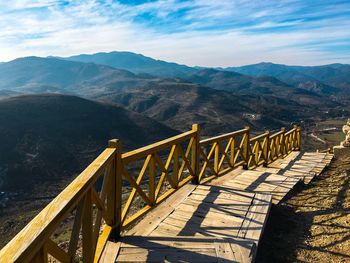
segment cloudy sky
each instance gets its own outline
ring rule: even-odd
[[[63,56],[85,53],[94,53],[102,51],[131,51],[160,59],[189,65],[210,66],[232,66],[256,63],[264,61],[287,64],[316,65],[331,63],[350,63],[350,0],[237,0],[180,0],[158,1],[108,1],[86,0],[64,1],[38,0],[18,0],[6,1],[0,0],[0,61],[8,61],[18,57],[33,55],[40,56],[56,55]]]

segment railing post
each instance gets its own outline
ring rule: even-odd
[[[244,128],[248,130],[247,131],[245,134],[245,139],[243,143],[243,154],[245,163],[243,165],[243,169],[248,170],[249,155],[250,149],[250,128],[251,127],[247,126]]]
[[[192,153],[191,157],[192,157],[191,163],[192,165],[192,169],[194,173],[194,178],[193,176],[192,183],[194,184],[198,184],[200,183],[199,178],[200,156],[199,148],[200,146],[200,128],[199,124],[193,124],[192,126],[192,130],[196,132],[195,134],[193,146],[192,144]]]
[[[215,147],[214,154],[214,170],[216,174],[216,176],[219,176],[219,149],[220,151],[219,146],[220,141],[218,140]]]
[[[109,140],[109,148],[115,148],[116,150],[115,155],[111,169],[112,184],[111,197],[113,203],[110,207],[112,210],[112,215],[113,229],[111,235],[111,240],[115,240],[119,239],[121,230],[121,225],[122,203],[122,160],[121,156],[122,152],[122,146],[121,141],[117,139]]]
[[[293,132],[292,143],[292,150],[295,151],[296,151],[298,147],[297,148],[298,144],[297,142],[298,138],[298,127],[297,125],[293,125],[293,128],[296,130]]]
[[[266,167],[267,167],[269,162],[270,146],[270,130],[269,132],[267,129],[266,134],[267,132],[266,139],[263,151],[264,151],[264,162],[263,166]]]
[[[178,147],[180,146],[176,146],[173,157],[174,162],[173,163],[173,174],[174,178],[173,179],[176,186],[177,187],[178,187],[179,179],[179,149]]]
[[[82,228],[82,247],[83,252],[82,254],[83,258],[83,262],[92,263],[93,261],[94,254],[93,241],[93,218],[92,197],[92,192],[91,188],[86,192],[85,196],[83,213]]]
[[[156,187],[155,183],[156,171],[155,158],[154,154],[152,154],[149,165],[149,199],[153,207],[155,204],[155,187]]]
[[[286,152],[285,145],[285,137],[286,129],[287,128],[283,127],[281,129],[282,132],[281,137],[282,138],[280,143],[280,147],[281,157],[283,158]]]
[[[297,126],[296,136],[297,148],[296,150],[301,151],[301,130],[300,126]]]
[[[236,142],[235,138],[232,138],[231,144],[230,147],[231,148],[230,151],[230,165],[233,169],[234,166],[235,152],[235,142]]]

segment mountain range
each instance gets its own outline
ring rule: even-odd
[[[342,64],[334,64],[319,66],[291,66],[269,63],[260,63],[258,64],[250,65],[239,67],[231,67],[223,69],[225,70],[253,76],[269,76],[274,77],[288,84],[293,86],[310,90],[320,93],[327,94],[347,93],[350,88],[350,65]]]
[[[268,63],[262,63],[238,67],[232,67],[220,68],[220,70],[237,72],[245,75],[262,77],[263,76],[273,77],[285,83],[293,86],[328,94],[339,92],[347,92],[350,87],[350,65],[346,64],[332,64],[320,66],[292,66],[280,64]],[[200,71],[203,68],[195,67],[190,67],[183,65],[156,60],[145,56],[129,52],[112,52],[108,53],[98,53],[90,55],[81,55],[64,58],[64,59],[82,62],[87,62],[99,64],[127,70],[136,73],[144,73],[156,76],[165,77],[178,77],[182,78]]]
[[[108,140],[115,137],[122,140],[127,150],[189,129],[192,123],[200,123],[204,136],[214,135],[234,130],[249,125],[255,130],[274,129],[296,123],[309,123],[319,119],[335,117],[348,112],[349,65],[337,64],[313,67],[290,66],[267,63],[232,68],[198,68],[157,60],[141,55],[128,52],[112,52],[61,58],[57,57],[27,57],[0,64],[0,189],[14,189],[22,179],[29,185],[33,183],[76,174],[104,148]]]
[[[88,63],[92,63],[111,66],[111,67],[123,69],[136,73],[143,73],[161,77],[177,77],[190,74],[195,72],[198,70],[195,68],[186,66],[175,63],[172,63],[147,57],[141,54],[137,54],[130,52],[119,52],[115,51],[113,52],[105,53],[103,52],[90,55],[85,54],[63,58],[69,61],[75,61]]]

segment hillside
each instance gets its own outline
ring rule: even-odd
[[[131,52],[119,52],[116,51],[108,53],[102,53],[104,52],[89,55],[85,54],[68,57],[63,59],[74,61],[93,63],[111,66],[115,68],[122,69],[130,71],[134,73],[145,73],[150,74],[155,76],[166,77],[176,77],[193,73],[197,71],[196,69],[187,66],[155,59],[140,54],[136,54]]]
[[[254,92],[258,94],[271,94],[277,90],[281,90],[285,91],[291,89],[291,87],[284,83],[274,78],[270,78],[266,77],[258,78],[249,76],[234,72],[224,71],[212,69],[203,69],[198,72],[193,74],[186,78],[187,80],[203,85],[217,89],[242,93],[249,93]]]
[[[349,83],[350,80],[348,76],[350,72],[350,66],[338,64],[333,65],[317,66],[304,67],[302,66],[292,66],[270,63],[260,63],[239,67],[234,67],[224,68],[227,70],[253,76],[269,76],[274,77],[288,84],[323,94],[334,95],[337,93],[344,91],[350,87]]]
[[[0,90],[0,99],[2,99],[15,96],[22,95],[22,93],[14,91],[8,90]]]
[[[294,66],[293,68],[299,72],[303,72],[303,73],[316,79],[326,84],[331,86],[336,87],[343,93],[348,93],[350,89],[350,65],[342,64],[329,64],[331,65],[317,66],[310,67],[304,66]]]
[[[58,180],[69,178],[78,173],[106,147],[109,139],[118,138],[122,140],[125,150],[146,144],[174,135],[175,131],[153,120],[120,107],[91,101],[72,96],[55,95],[50,94],[46,95],[33,95],[21,96],[0,100],[0,190],[25,188],[27,190],[35,183]]]
[[[128,92],[128,89],[135,88],[164,86],[166,82],[170,86],[182,84],[186,85],[190,82],[220,90],[225,90],[236,94],[257,96],[256,95],[272,96],[284,99],[293,100],[298,103],[318,106],[326,104],[329,107],[333,106],[329,100],[329,96],[324,92],[313,91],[311,88],[300,88],[289,85],[273,77],[264,76],[258,77],[248,76],[233,72],[210,69],[204,69],[188,75],[180,74],[181,78],[160,78],[149,75],[142,74],[136,75],[128,71],[114,68],[109,66],[90,63],[76,62],[53,58],[27,57],[11,61],[0,65],[0,90],[8,91],[0,97],[10,96],[9,91],[13,92],[28,93],[56,93],[77,95],[94,99],[103,95],[112,94],[121,90]]]
[[[267,95],[290,100],[303,104],[317,105],[326,104],[330,105],[332,103],[328,103],[329,98],[315,92],[291,86],[273,77],[265,76],[254,77],[233,72],[211,69],[204,69],[186,78],[186,79],[193,82],[216,89],[234,92],[235,94],[250,95]]]
[[[139,78],[130,72],[102,65],[98,65],[91,63],[83,63],[69,61],[53,58],[27,57],[17,59],[0,65],[0,90],[4,89],[32,93],[54,92],[57,93],[74,93],[78,92],[81,86],[95,88],[113,83],[113,85],[119,85],[119,87],[132,86],[137,85]]]
[[[295,121],[306,120],[309,118],[316,118],[323,115],[322,107],[310,109],[309,105],[303,105],[288,99],[284,99],[272,96],[252,95],[238,95],[231,92],[217,90],[193,84],[184,83],[172,84],[172,85],[164,81],[163,85],[143,87],[116,92],[97,97],[97,99],[121,104],[130,109],[141,113],[176,129],[182,130],[186,130],[189,125],[193,123],[197,123],[201,124],[205,134],[215,134],[235,130],[243,127],[249,125],[256,130],[263,130],[266,128],[277,128]]]

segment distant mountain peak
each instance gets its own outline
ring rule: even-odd
[[[63,58],[63,59],[67,60],[83,62],[88,62],[98,64],[107,65],[118,69],[122,69],[130,71],[137,74],[144,73],[156,76],[167,77],[172,77],[191,74],[197,71],[198,69],[175,63],[171,62],[167,62],[162,60],[153,59],[153,58],[127,51],[112,51],[110,52],[101,52],[93,54],[84,54]]]

